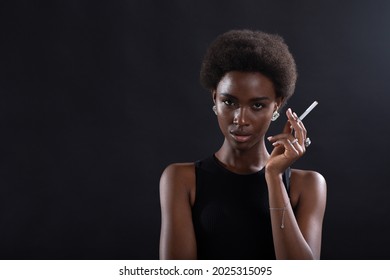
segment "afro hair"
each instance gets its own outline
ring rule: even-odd
[[[297,76],[297,71],[294,59],[283,39],[278,35],[268,34],[260,31],[242,30],[231,30],[219,36],[212,42],[207,51],[203,60],[200,73],[200,81],[203,87],[211,91],[216,89],[220,81],[226,73],[231,71],[254,72],[259,72],[268,77],[273,81],[277,97],[282,97],[285,102],[294,92]]]

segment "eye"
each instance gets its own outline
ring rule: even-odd
[[[235,102],[234,104],[233,100],[229,99],[227,99],[223,101],[224,104],[228,106],[235,106]]]
[[[263,104],[259,103],[254,103],[253,106],[254,109],[259,110],[263,108],[265,106]]]

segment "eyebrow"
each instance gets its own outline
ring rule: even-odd
[[[257,101],[270,100],[270,98],[268,97],[258,97],[250,99],[250,101]],[[238,98],[233,95],[232,95],[228,93],[222,93],[219,95],[226,97],[232,98],[233,99],[238,100]]]

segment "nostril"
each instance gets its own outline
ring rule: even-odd
[[[247,116],[245,115],[246,113],[244,108],[239,108],[241,109],[237,109],[235,112],[233,123],[235,124],[242,125],[247,125]]]

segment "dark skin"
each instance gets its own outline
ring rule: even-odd
[[[222,78],[217,87],[213,92],[213,99],[216,107],[218,122],[225,139],[221,147],[215,154],[217,158],[228,170],[240,174],[250,174],[265,168],[265,176],[268,188],[270,208],[277,208],[270,211],[276,259],[320,259],[322,223],[325,209],[326,197],[326,183],[323,177],[317,172],[292,169],[290,181],[290,196],[288,196],[282,179],[282,175],[286,169],[305,153],[306,149],[304,143],[307,133],[303,124],[289,108],[286,113],[288,120],[282,133],[268,138],[274,147],[270,155],[265,147],[265,136],[270,124],[272,115],[282,104],[282,98],[276,96],[273,83],[269,78],[257,72],[246,72],[230,71]],[[184,163],[169,165],[162,175],[160,183],[160,190],[162,217],[162,222],[160,244],[160,259],[197,259],[196,240],[192,223],[191,208],[195,200],[195,167],[193,163]]]

